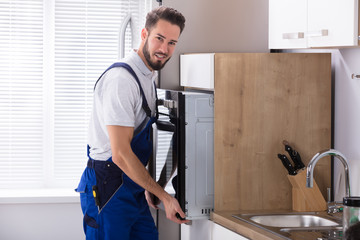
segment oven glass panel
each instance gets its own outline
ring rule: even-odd
[[[172,140],[175,133],[165,131],[157,130],[157,140],[158,140],[156,152],[156,180],[161,186],[166,180],[165,190],[171,194],[175,194],[175,191],[172,182],[173,177],[177,174],[176,167],[173,163],[173,153]],[[160,179],[161,174],[162,178]]]
[[[175,135],[172,131],[159,130],[155,123],[153,126],[154,140],[155,145],[156,143],[155,152],[155,176],[156,180],[161,186],[165,186],[165,190],[170,194],[175,194],[175,190],[173,184],[177,184],[172,180],[177,174],[177,166],[174,157],[174,155],[176,159],[176,153],[174,147],[174,141]],[[167,123],[170,123],[169,109],[163,106],[158,106],[159,116],[159,121]],[[165,99],[165,90],[158,89],[158,99]]]

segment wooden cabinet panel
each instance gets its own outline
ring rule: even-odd
[[[319,151],[331,147],[331,59],[330,54],[284,53],[225,53],[215,55],[215,122],[214,126],[215,146],[214,153],[215,183],[215,211],[238,210],[291,209],[291,186],[287,178],[287,173],[276,154],[285,152],[282,142],[285,139],[297,149],[301,155],[305,165],[309,162],[313,155]],[[324,196],[326,196],[326,188],[330,186],[330,161],[322,161],[316,166],[314,176]]]

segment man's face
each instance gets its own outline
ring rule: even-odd
[[[145,41],[144,46],[142,51],[146,61],[148,67],[153,70],[160,70],[171,57],[175,48],[177,42],[180,35],[180,28],[176,25],[174,25],[167,21],[160,19],[155,26],[155,27],[150,30],[150,32],[145,29],[143,34],[147,34],[143,36]]]

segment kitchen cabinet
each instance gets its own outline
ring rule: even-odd
[[[214,53],[205,53],[203,54],[188,54],[180,55],[180,86],[188,88],[192,88],[208,90],[214,90]]]
[[[321,150],[331,148],[331,140],[332,130],[331,126],[332,112],[331,104],[332,100],[331,91],[331,55],[327,53],[214,53],[214,97],[215,101],[214,142],[214,173],[215,213],[219,211],[252,210],[288,210],[292,208],[292,188],[287,176],[287,172],[276,154],[285,152],[283,140],[287,140],[300,154],[305,166],[317,152]],[[327,187],[331,187],[331,161],[323,161],[315,167],[314,177],[325,199]]]
[[[358,46],[359,42],[358,38],[359,34],[359,20],[358,11],[359,9],[358,0],[309,0],[305,1],[299,0],[269,0],[269,49],[276,49],[314,48],[325,47],[339,47]]]
[[[208,240],[224,240],[222,239],[231,240],[246,240],[246,238],[241,235],[210,220],[193,220],[190,225],[184,224],[181,225],[181,240],[191,240],[195,239]],[[172,238],[167,238],[170,239]]]
[[[237,233],[230,230],[218,224],[212,222],[211,224],[212,240],[225,240],[223,239],[230,240],[246,240],[249,238],[246,238]]]
[[[307,42],[304,36],[307,29],[307,6],[306,1],[292,0],[269,0],[269,48],[272,49],[302,48],[307,48]]]

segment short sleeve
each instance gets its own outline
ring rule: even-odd
[[[135,121],[136,113],[141,105],[139,88],[137,84],[131,75],[126,69],[122,68],[113,68],[104,74],[102,81],[104,81],[102,92],[104,120],[105,125],[114,125],[134,127],[135,125]]]

